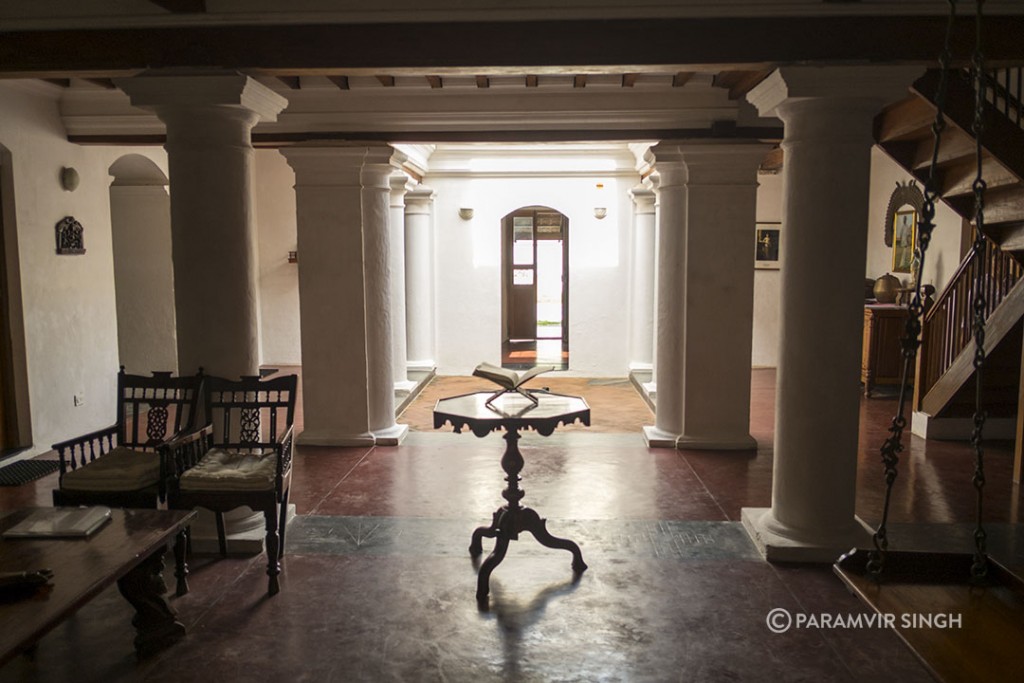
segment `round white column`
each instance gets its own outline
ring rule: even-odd
[[[655,191],[639,185],[630,192],[634,203],[634,220],[632,266],[633,271],[629,346],[630,370],[653,371],[654,333],[655,251]]]
[[[134,105],[153,110],[166,125],[166,145],[171,191],[170,201],[179,374],[192,374],[201,366],[207,374],[234,377],[257,374],[259,364],[258,285],[253,190],[253,153],[250,131],[259,119],[274,120],[288,101],[255,81],[238,73],[203,76],[177,76],[147,75],[117,80]]]
[[[875,67],[841,67],[821,69],[801,68],[778,70],[749,95],[762,114],[776,113],[785,123],[783,182],[783,230],[781,240],[781,328],[777,386],[772,501],[771,510],[743,509],[743,522],[770,561],[829,561],[853,546],[869,542],[867,529],[854,515],[860,403],[859,378],[863,317],[863,280],[865,269],[873,118],[883,103],[903,95],[918,69]]]
[[[396,424],[392,364],[392,295],[390,233],[389,220],[391,189],[390,177],[393,171],[390,161],[393,150],[388,146],[369,147],[361,172],[362,194],[362,217],[368,387],[368,416],[370,429],[378,445],[397,445],[408,431],[408,426]]]
[[[405,195],[411,185],[409,177],[402,171],[392,175],[390,179],[391,190],[390,195],[389,218],[391,290],[392,354],[392,369],[395,391],[397,395],[407,395],[416,384],[408,379],[407,368],[408,359],[407,348],[405,238]]]
[[[408,369],[418,371],[431,371],[435,368],[434,337],[434,283],[433,260],[433,231],[432,220],[434,191],[422,185],[406,194],[405,203],[406,308]]]
[[[682,409],[683,351],[682,347],[684,311],[686,292],[682,266],[685,261],[686,189],[687,169],[677,148],[652,147],[660,179],[658,191],[657,287],[655,380],[657,389],[655,425],[643,427],[645,441],[651,447],[675,447],[676,440],[682,432]]]

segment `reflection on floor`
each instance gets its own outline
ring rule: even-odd
[[[300,448],[296,457],[292,499],[300,514],[290,527],[280,595],[267,599],[263,557],[199,558],[194,564],[189,595],[171,601],[190,632],[186,639],[153,659],[136,662],[132,649],[131,607],[111,587],[39,642],[32,658],[21,656],[0,669],[0,681],[82,682],[287,680],[330,681],[789,681],[932,680],[926,669],[890,630],[797,627],[779,635],[768,630],[765,617],[775,608],[803,614],[866,614],[827,566],[782,566],[763,562],[738,523],[741,507],[771,505],[774,372],[753,372],[752,432],[760,444],[756,451],[730,453],[647,449],[638,433],[555,432],[550,438],[528,433],[522,437],[524,502],[547,518],[549,531],[578,541],[589,569],[574,582],[568,552],[544,548],[524,533],[491,577],[491,603],[481,611],[474,600],[475,570],[467,551],[473,527],[488,523],[505,485],[499,463],[504,444],[500,436],[417,431],[399,448]],[[903,454],[891,515],[892,543],[953,548],[969,544],[974,505],[969,448],[963,444],[927,442],[911,437]],[[1010,484],[1011,445],[991,443],[987,450],[986,516],[995,552],[1021,563],[1020,489]],[[863,398],[856,512],[868,522],[877,522],[883,491],[878,453],[895,401]],[[0,492],[0,509],[49,504],[55,475]]]
[[[513,340],[502,344],[502,367],[517,370],[529,369],[539,365],[548,365],[557,370],[567,370],[569,366],[569,350],[563,347],[562,339],[538,339],[534,340]]]

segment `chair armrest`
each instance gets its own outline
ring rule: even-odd
[[[181,475],[196,464],[209,450],[212,444],[213,436],[213,424],[207,424],[199,429],[188,433],[181,433],[157,446],[157,452],[160,456],[161,477],[160,482],[160,501],[165,500],[168,484],[175,486]]]
[[[277,444],[278,455],[277,462],[277,476],[279,480],[290,470],[294,452],[294,437],[293,433],[294,429],[293,425],[289,425],[285,432],[280,437]]]
[[[62,478],[69,468],[73,470],[107,453],[114,447],[118,431],[118,425],[117,424],[54,444],[51,447],[58,452],[60,476]]]

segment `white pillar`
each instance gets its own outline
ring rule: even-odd
[[[634,204],[633,250],[632,259],[632,286],[629,348],[629,370],[653,371],[654,333],[655,250],[655,192],[642,184],[630,191]]]
[[[385,144],[368,148],[361,172],[362,192],[362,218],[367,364],[368,378],[369,426],[377,445],[398,445],[408,432],[408,425],[396,425],[395,414],[394,375],[392,369],[392,295],[389,211],[391,190],[390,177],[393,171],[390,160],[394,150]]]
[[[433,227],[432,222],[434,191],[422,185],[407,193],[405,198],[406,208],[406,299],[409,369],[416,371],[431,371],[435,369],[434,324]]]
[[[298,437],[302,444],[348,446],[393,442],[402,435],[387,433],[395,430],[392,381],[390,371],[390,345],[387,232],[390,147],[382,146],[293,147],[280,150],[296,173],[297,245],[302,257],[299,267],[299,288],[303,376],[304,431]],[[386,415],[390,396],[390,420]]]
[[[390,181],[389,230],[390,244],[392,348],[392,369],[395,392],[400,395],[407,395],[417,383],[409,380],[407,372],[406,293],[405,258],[405,194],[412,187],[410,179],[404,172],[398,171],[391,176]]]
[[[685,298],[681,343],[683,354],[682,431],[675,445],[680,448],[728,450],[755,449],[758,443],[749,433],[754,271],[753,266],[754,225],[756,221],[757,169],[770,147],[762,143],[708,140],[689,142],[678,146],[688,170],[686,210],[684,284]]]
[[[654,426],[643,426],[645,442],[651,447],[675,447],[676,440],[682,432],[683,315],[686,292],[682,266],[685,261],[686,180],[687,169],[677,148],[658,146],[652,148],[660,179],[658,191],[657,289],[655,378],[657,394]]]
[[[747,96],[763,115],[778,115],[785,124],[784,150],[781,325],[776,404],[772,508],[742,510],[743,524],[770,561],[831,561],[851,547],[869,542],[869,530],[854,516],[860,399],[859,377],[863,316],[863,278],[866,256],[872,120],[882,105],[903,96],[919,69],[902,67],[785,67],[773,73]]]
[[[153,110],[166,125],[166,145],[171,191],[170,201],[179,373],[192,374],[201,366],[208,374],[234,378],[259,372],[259,315],[253,175],[254,157],[250,132],[259,119],[273,121],[288,101],[245,75],[232,73],[200,76],[171,76],[151,74],[116,80],[119,87],[130,96],[132,105]]]

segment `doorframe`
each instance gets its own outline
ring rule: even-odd
[[[6,147],[0,144],[0,279],[0,336],[0,360],[2,380],[0,386],[4,408],[3,413],[5,440],[0,446],[0,460],[3,453],[32,446],[32,433],[27,364],[16,215],[12,155]]]
[[[534,231],[534,277],[537,282],[536,260],[537,216],[541,213],[551,213],[559,215],[562,223],[560,227],[562,247],[562,277],[561,300],[562,307],[561,344],[563,353],[569,350],[569,220],[568,215],[551,207],[542,205],[530,205],[514,209],[501,218],[501,340],[502,346],[510,341],[509,300],[509,292],[511,285],[511,272],[513,268],[511,261],[511,234],[514,218],[530,215],[533,219]],[[533,337],[536,339],[536,330]]]

